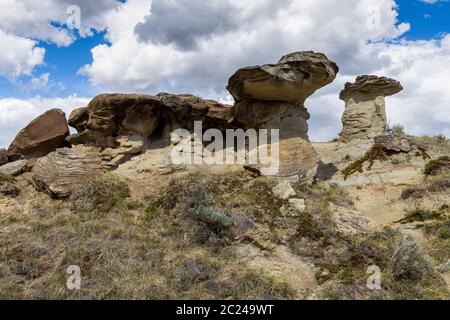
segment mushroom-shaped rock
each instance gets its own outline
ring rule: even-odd
[[[396,80],[384,77],[370,76],[359,76],[354,83],[347,83],[342,91],[340,95],[340,99],[346,102],[346,107],[342,118],[343,128],[340,139],[344,142],[360,139],[372,139],[381,134],[386,130],[387,122],[387,118],[385,106],[385,97],[395,94],[403,90],[401,84]]]
[[[294,103],[303,102],[318,89],[332,82],[335,78],[339,70],[336,64],[328,59],[324,54],[311,52],[297,52],[286,55],[276,64],[269,64],[260,66],[248,67],[238,70],[230,79],[227,88],[237,102],[245,99],[267,101],[281,101]]]
[[[239,126],[247,128],[272,129],[279,129],[279,170],[277,175],[281,177],[288,177],[299,176],[307,180],[314,176],[318,162],[318,157],[308,138],[308,120],[310,115],[304,105],[305,100],[317,90],[333,81],[339,70],[338,66],[323,54],[309,51],[307,52],[296,52],[283,56],[278,63],[240,69],[231,77],[227,88],[236,101],[235,108],[235,123]]]
[[[32,181],[37,190],[42,191],[54,198],[64,198],[70,196],[73,190],[89,179],[96,176],[101,173],[101,159],[98,151],[90,148],[78,146],[72,149],[68,148],[58,149],[44,157],[37,160],[32,172]]]
[[[66,146],[65,139],[69,134],[69,130],[65,114],[61,109],[53,109],[46,112],[34,120],[18,133],[14,140],[8,148],[8,155],[19,154],[27,158],[33,158],[45,155],[57,149]]]

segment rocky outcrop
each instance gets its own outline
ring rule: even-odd
[[[318,156],[314,149],[309,142],[307,120],[311,117],[304,105],[305,100],[317,90],[333,81],[339,70],[336,64],[320,53],[308,52],[295,52],[282,57],[277,64],[249,67],[240,69],[229,79],[228,90],[236,101],[234,113],[236,124],[241,127],[263,129],[278,129],[280,136],[279,148],[280,152],[280,163],[278,176],[284,177],[299,176],[309,180],[314,174],[314,170],[318,163]]]
[[[148,136],[152,134],[156,127],[158,122],[157,112],[161,105],[160,99],[156,96],[133,94],[103,94],[94,98],[86,108],[81,108],[73,111],[69,119],[69,124],[78,130],[78,134],[68,137],[67,141],[74,145],[81,144],[105,147],[116,147],[115,137],[119,135],[139,135]]]
[[[101,173],[101,159],[99,153],[94,149],[86,147],[76,147],[71,149],[67,148],[58,149],[44,157],[37,160],[32,172],[32,182],[37,189],[46,193],[54,198],[64,198],[70,196],[73,190],[85,181],[94,177]]]
[[[118,147],[117,136],[137,136],[146,139],[152,135],[158,127],[172,126],[192,129],[195,120],[204,122],[204,127],[210,127],[225,128],[233,119],[233,107],[221,104],[212,100],[204,100],[192,95],[185,94],[181,95],[176,95],[165,93],[161,93],[156,96],[131,94],[105,94],[95,97],[86,108],[81,108],[73,111],[69,119],[69,124],[77,129],[78,133],[67,138],[71,144],[83,144],[100,147],[113,148]]]
[[[0,173],[3,174],[10,176],[15,176],[20,174],[28,170],[29,170],[28,165],[28,160],[22,159],[24,160],[20,160],[8,163],[1,166],[0,167]]]
[[[341,141],[346,142],[359,139],[371,139],[381,134],[386,130],[387,122],[387,117],[385,107],[385,97],[393,95],[403,90],[401,84],[397,81],[389,78],[373,76],[359,76],[354,83],[347,83],[342,91],[339,98],[347,104],[342,118],[343,128],[340,135]]]
[[[124,163],[129,160],[134,156],[142,153],[144,145],[144,140],[139,138],[119,137],[116,142],[120,145],[116,148],[108,148],[104,149],[101,153],[102,163],[102,168],[108,170],[112,170],[116,169],[119,165]]]
[[[8,148],[8,154],[10,155],[19,154],[27,158],[35,158],[43,156],[57,149],[66,145],[65,139],[69,134],[69,130],[66,118],[65,113],[59,109],[53,109],[46,112],[34,120],[17,134],[14,140]]]

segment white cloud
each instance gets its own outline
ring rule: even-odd
[[[73,109],[87,105],[90,99],[80,97],[73,95],[64,98],[44,99],[46,98],[37,97],[30,99],[24,99],[8,98],[0,99],[0,147],[6,148],[11,142],[20,129],[26,126],[31,121],[46,111],[53,108],[61,108],[66,114],[67,117]]]
[[[92,50],[93,63],[84,67],[80,72],[88,76],[93,84],[123,90],[150,90],[155,92],[160,90],[187,91],[205,95],[223,96],[228,77],[239,67],[263,63],[276,62],[284,53],[300,50],[314,50],[324,52],[349,72],[360,70],[363,63],[370,69],[384,61],[372,60],[364,50],[368,40],[378,40],[395,38],[410,27],[406,24],[396,25],[395,1],[391,0],[325,0],[321,1],[309,0],[266,1],[256,0],[241,1],[235,0],[220,1],[220,7],[227,5],[228,10],[219,13],[212,5],[204,8],[200,14],[194,10],[185,10],[189,3],[185,0],[171,0],[164,10],[160,8],[163,0],[155,0],[153,4],[159,4],[156,17],[148,16],[152,4],[145,0],[130,0],[106,18],[109,27],[107,36],[112,45],[99,45]],[[153,28],[155,21],[160,21],[172,12],[184,11],[195,16],[196,21],[192,21],[192,17],[183,18],[180,14],[176,22]],[[204,24],[210,26],[212,16],[225,15],[217,22],[228,21],[226,27],[211,28],[216,32],[207,32],[198,27]]]
[[[80,32],[81,36],[85,36],[90,35],[92,30],[102,30],[106,28],[105,15],[116,8],[120,3],[114,0],[99,0],[95,1],[83,0],[49,0],[45,1],[23,0],[0,0],[0,29],[10,32],[23,37],[41,40],[63,46],[68,46],[76,39],[77,35],[67,28],[65,26],[73,14],[66,10],[71,6],[78,6],[80,9]]]
[[[22,75],[30,75],[36,66],[42,64],[44,60],[45,49],[37,47],[35,41],[19,37],[0,30],[0,49],[2,53],[0,56],[0,76],[4,76],[11,80],[13,80]]]
[[[87,0],[48,0],[44,1],[24,0],[0,0],[0,49],[2,53],[0,57],[0,75],[12,80],[24,75],[30,76],[35,67],[44,63],[45,50],[39,46],[37,40],[55,44],[59,46],[67,46],[71,44],[80,36],[88,36],[92,34],[92,30],[102,30],[106,28],[105,16],[119,5],[119,2],[112,0],[91,1]],[[81,23],[79,32],[68,29],[66,25],[70,16],[66,9],[71,5],[77,5],[81,10]]]

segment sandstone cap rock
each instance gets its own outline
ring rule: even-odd
[[[364,75],[357,77],[355,83],[346,83],[345,88],[341,91],[340,95],[340,99],[345,101],[349,99],[356,94],[372,95],[377,96],[390,96],[400,92],[403,88],[399,81],[390,78],[384,77],[380,77],[372,75]]]
[[[332,82],[335,78],[339,70],[338,66],[327,58],[324,54],[308,51],[306,52],[296,52],[286,55],[276,64],[270,64],[259,66],[248,67],[240,69],[230,78],[227,89],[237,102],[246,99],[267,101],[302,102],[317,90],[322,87]]]

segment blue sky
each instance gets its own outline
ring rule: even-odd
[[[402,36],[415,40],[420,39],[427,39],[440,36],[443,33],[450,33],[450,2],[440,2],[433,4],[429,4],[415,0],[397,0],[397,4],[399,5],[399,20],[409,22],[412,26],[411,30]]]
[[[450,138],[450,125],[447,88],[450,81],[450,2],[426,0],[252,0],[244,1],[228,0],[206,3],[202,0],[140,0],[119,1],[109,0],[90,1],[84,0],[50,0],[42,4],[27,0],[0,0],[0,48],[9,54],[0,57],[0,146],[6,146],[18,130],[46,109],[60,106],[67,114],[74,108],[85,104],[97,94],[105,92],[143,92],[154,94],[163,91],[178,93],[185,92],[232,103],[225,89],[228,77],[238,68],[248,65],[272,63],[288,52],[300,50],[313,50],[323,52],[340,65],[341,71],[334,83],[316,93],[307,103],[311,112],[311,135],[313,140],[326,140],[334,138],[340,132],[340,119],[345,105],[337,98],[346,81],[352,81],[356,76],[367,73],[393,77],[404,83],[405,91],[389,100],[388,112],[391,123],[401,122],[411,134],[447,134]],[[67,17],[66,7],[73,4],[80,6],[82,28],[76,34],[64,27]],[[380,25],[376,27],[369,25],[374,7],[379,14]],[[423,115],[424,104],[434,112]]]

